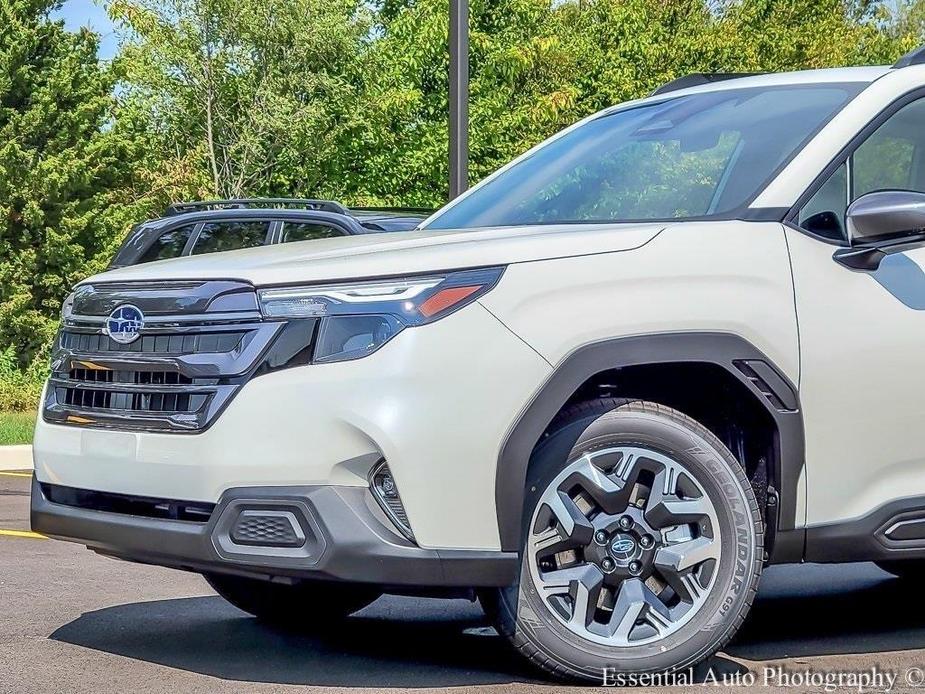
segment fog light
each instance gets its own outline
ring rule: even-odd
[[[369,478],[371,492],[381,508],[401,533],[401,534],[414,543],[414,536],[393,477],[385,461],[383,461],[372,468]]]
[[[397,497],[397,492],[396,492],[393,478],[387,473],[383,473],[381,481],[381,486],[384,496],[389,497]]]

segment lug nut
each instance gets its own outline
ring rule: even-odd
[[[641,565],[638,561],[634,561],[629,564],[629,568],[630,572],[634,574],[638,574],[641,570]]]
[[[628,516],[624,516],[620,518],[619,522],[620,528],[627,529],[631,527],[633,523],[632,519]]]
[[[615,567],[613,560],[609,558],[604,558],[602,561],[602,568],[608,572],[612,571]]]
[[[640,540],[640,545],[645,549],[652,547],[653,543],[653,538],[649,535],[644,535]]]
[[[599,530],[595,533],[594,538],[597,543],[601,545],[606,545],[608,538],[607,533],[602,530]]]

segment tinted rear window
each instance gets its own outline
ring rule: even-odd
[[[338,229],[321,223],[312,222],[290,223],[284,223],[282,239],[282,243],[310,240],[342,236],[345,234]]]
[[[192,250],[193,255],[234,250],[259,246],[265,243],[269,227],[269,222],[263,221],[237,221],[235,222],[213,222],[204,224]]]
[[[193,225],[186,225],[161,234],[139,259],[137,263],[143,263],[179,257],[182,253],[189,239],[194,227]]]

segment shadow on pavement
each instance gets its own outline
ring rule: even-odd
[[[51,639],[157,664],[231,680],[283,684],[377,688],[396,687],[472,686],[537,681],[538,675],[509,650],[493,630],[485,627],[485,619],[477,603],[385,597],[341,624],[322,625],[316,635],[286,633],[267,628],[216,597],[183,598],[122,605],[89,612],[54,631]],[[768,571],[762,589],[744,628],[725,652],[736,658],[755,661],[822,655],[870,653],[925,648],[925,606],[919,600],[915,586],[889,577],[869,564],[863,568],[817,567],[772,568]],[[709,662],[717,676],[746,669],[722,656]]]
[[[386,597],[341,624],[325,626],[314,636],[281,632],[268,628],[216,597],[195,597],[122,605],[89,612],[53,632],[51,639],[152,663],[231,680],[266,683],[375,688],[472,686],[543,681],[540,676],[517,657],[487,624],[479,606],[460,601],[433,601]],[[745,668],[725,658],[714,658],[710,664],[718,677],[723,673],[744,672]]]
[[[416,687],[491,684],[530,681],[536,677],[505,649],[493,630],[485,629],[481,608],[463,601],[442,602],[385,597],[343,623],[320,626],[318,635],[285,633],[265,626],[216,597],[197,597],[122,605],[89,612],[53,632],[52,639],[141,660],[227,679],[265,683],[368,687]]]
[[[809,565],[798,567],[774,567],[767,572],[757,599],[739,634],[725,650],[730,655],[743,659],[759,661],[796,657],[873,653],[925,649],[925,605],[915,581],[899,580],[881,571],[871,564],[861,565]]]

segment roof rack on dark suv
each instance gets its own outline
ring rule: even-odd
[[[281,243],[363,234],[412,230],[431,214],[431,210],[416,208],[350,208],[333,200],[293,198],[240,198],[182,202],[174,203],[167,208],[162,217],[141,223],[131,230],[111,263],[111,267],[121,267],[177,257]]]
[[[237,199],[222,199],[176,203],[168,207],[163,216],[172,216],[197,211],[223,209],[303,209],[324,211],[339,214],[349,215],[350,211],[342,204],[333,200],[290,198],[241,198]]]

